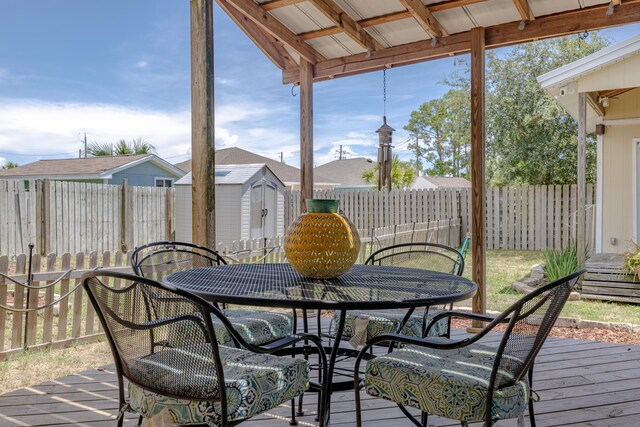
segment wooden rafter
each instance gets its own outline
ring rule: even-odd
[[[319,53],[298,36],[290,30],[252,0],[227,0],[228,3],[265,31],[280,41],[288,45],[309,62],[314,64],[325,59]]]
[[[513,2],[521,17],[523,21],[530,21],[534,19],[534,16],[531,10],[528,0],[513,0]]]
[[[307,0],[270,0],[259,5],[263,8],[263,9],[268,11],[280,8],[299,3],[306,1]]]
[[[435,12],[464,6],[487,1],[488,0],[448,0],[429,5],[430,12]],[[268,11],[304,2],[309,0],[271,0],[260,4],[261,7]],[[410,13],[407,17],[411,17]]]
[[[310,0],[311,3],[336,25],[338,29],[346,34],[362,47],[369,51],[385,49],[384,47],[368,33],[352,18],[339,6],[332,0]]]
[[[366,28],[400,20],[413,18],[413,15],[407,10],[395,12],[358,21],[357,22],[361,27]],[[444,2],[433,4],[428,7],[431,12],[436,12],[464,6],[472,4],[481,3],[488,0],[453,0]],[[341,29],[337,27],[331,27],[299,34],[299,36],[304,40],[308,40],[321,37],[333,35],[340,33]]]
[[[640,0],[626,1],[617,9],[615,14],[608,16],[604,13],[608,6],[607,4],[541,17],[528,23],[524,29],[518,30],[519,22],[513,22],[486,28],[486,45],[487,49],[527,42],[535,40],[618,26],[640,21]],[[316,81],[362,73],[400,65],[405,65],[470,52],[470,32],[464,32],[440,38],[434,47],[429,41],[419,41],[374,52],[369,55],[359,54],[318,62],[314,68],[314,80]],[[299,78],[298,68],[284,70],[283,83],[297,82]]]
[[[599,96],[597,92],[588,92],[587,95],[586,99],[589,106],[596,112],[599,117],[604,117],[605,115],[605,110],[598,100]]]
[[[637,88],[620,88],[622,89],[617,89],[600,91],[599,96],[611,98],[617,96],[618,96],[629,91],[636,89]]]
[[[407,9],[425,31],[429,33],[433,37],[439,37],[448,36],[447,32],[433,15],[429,8],[423,4],[421,0],[399,0]]]
[[[278,40],[265,31],[245,16],[238,10],[233,7],[227,0],[215,0],[218,4],[229,16],[262,51],[278,68],[283,69],[297,66],[296,64]]]

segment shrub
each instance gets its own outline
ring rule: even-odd
[[[545,264],[545,269],[548,281],[550,282],[566,276],[572,273],[578,269],[577,247],[574,245],[570,245],[565,248],[558,251],[554,250],[546,251],[544,252]]]
[[[625,254],[625,268],[631,273],[636,274],[637,269],[640,267],[640,245],[634,242],[633,245],[633,249]]]

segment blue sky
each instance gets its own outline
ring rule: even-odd
[[[85,132],[89,141],[108,142],[141,137],[157,147],[158,154],[174,164],[190,157],[190,53],[188,0],[113,0],[106,2],[71,0],[46,1],[0,0],[0,159],[0,165],[8,160],[24,164],[43,158],[77,157]],[[299,103],[298,88],[281,84],[281,73],[217,6],[215,12],[216,117],[216,148],[236,146],[276,159],[283,153],[286,163],[298,166],[299,152]],[[337,147],[341,144],[354,156],[376,157],[377,130],[383,113],[382,71],[317,83],[314,92],[315,163],[321,164],[334,159]],[[402,129],[412,111],[423,102],[441,96],[447,89],[439,83],[454,67],[454,58],[392,69],[387,72],[387,114],[389,124],[398,129],[393,139],[400,155],[407,159],[406,134]],[[604,31],[616,42],[640,33],[640,25],[633,25]]]

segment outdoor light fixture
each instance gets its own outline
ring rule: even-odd
[[[431,46],[434,47],[436,46],[437,42],[437,38],[435,37],[434,36],[431,40]]]
[[[525,20],[521,20],[518,26],[518,28],[520,31],[524,30],[524,29],[526,25],[526,21]]]
[[[609,107],[609,98],[607,97],[600,97],[599,100],[600,104],[605,108]]]
[[[608,6],[607,11],[606,9],[606,14],[607,16],[611,16],[614,12],[614,8],[613,1],[611,1]]]

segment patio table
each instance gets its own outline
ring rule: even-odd
[[[353,386],[353,381],[340,383],[332,381],[337,357],[348,349],[340,348],[347,310],[372,310],[402,308],[409,309],[404,321],[398,326],[399,331],[415,308],[456,302],[472,297],[476,291],[476,284],[461,276],[427,270],[391,266],[355,265],[339,278],[318,280],[303,277],[288,264],[233,264],[220,266],[199,268],[169,274],[164,280],[168,284],[187,290],[215,303],[299,309],[335,310],[341,312],[337,324],[333,345],[327,348],[329,353],[327,386],[330,391],[345,390]],[[327,395],[325,406],[326,424],[328,424],[330,409],[330,399]],[[313,390],[320,391],[321,385],[316,385]]]

